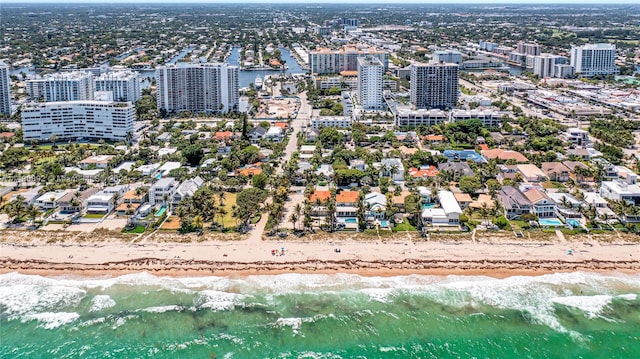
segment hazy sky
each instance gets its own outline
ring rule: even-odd
[[[422,3],[437,4],[463,3],[474,4],[537,4],[542,3],[551,4],[555,3],[592,4],[600,4],[605,3],[601,0],[400,0],[396,1],[390,0],[290,0],[239,0],[235,1],[231,0],[177,0],[0,0],[0,2],[16,4],[35,3],[136,3],[170,3],[174,4],[187,3],[249,3],[272,4],[282,3],[293,4],[314,4],[331,3],[345,4],[349,3],[382,4]],[[614,0],[605,2],[607,4],[638,4],[638,0]]]

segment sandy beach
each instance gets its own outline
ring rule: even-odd
[[[234,240],[219,240],[159,233],[140,242],[134,240],[126,241],[114,234],[114,238],[94,233],[91,242],[67,232],[33,232],[4,230],[0,247],[0,273],[18,271],[23,273],[92,275],[119,274],[146,271],[161,275],[189,276],[198,275],[241,275],[263,273],[327,273],[344,272],[368,275],[393,275],[417,273],[441,275],[452,274],[487,275],[498,277],[520,274],[540,274],[575,270],[640,272],[640,243],[631,237],[605,243],[596,236],[573,237],[569,240],[519,240],[495,234],[479,236],[471,240],[454,236],[438,240],[420,241],[400,236],[364,241],[356,239],[353,235],[336,235],[332,240],[279,239],[255,241],[246,239]],[[99,236],[105,237],[98,241],[94,239]]]

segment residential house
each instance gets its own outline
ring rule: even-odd
[[[274,142],[281,142],[284,137],[284,133],[282,127],[272,126],[267,131],[264,136],[265,139]]]
[[[304,130],[304,134],[306,142],[316,142],[317,139],[320,134],[320,132],[318,129],[312,128],[309,127]]]
[[[172,197],[172,201],[174,206],[178,204],[185,199],[192,196],[199,188],[203,186],[204,182],[198,175],[197,177],[187,180],[178,186],[174,193]]]
[[[589,142],[589,136],[588,131],[577,128],[568,128],[563,132],[562,136],[565,140],[565,141],[569,142],[574,145],[579,146],[586,146]]]
[[[171,171],[177,169],[181,168],[182,166],[181,162],[173,161],[168,161],[163,164],[158,170],[159,173],[161,173],[162,177],[168,176]]]
[[[520,163],[528,162],[527,158],[519,152],[511,150],[505,150],[497,148],[495,149],[484,150],[480,152],[485,158],[490,159],[494,159],[498,160],[503,161],[513,160]]]
[[[53,191],[47,192],[40,196],[35,200],[35,205],[44,210],[54,209],[54,208],[58,207],[60,200],[68,193],[64,190]]]
[[[505,217],[511,220],[520,218],[519,217],[523,214],[531,213],[533,205],[529,199],[517,188],[510,186],[503,186],[499,192],[496,195],[501,204],[504,209]]]
[[[541,168],[544,173],[551,181],[560,182],[565,182],[569,181],[570,177],[571,171],[567,166],[560,162],[544,162],[541,164]]]
[[[539,168],[533,164],[519,164],[515,166],[522,177],[526,181],[532,183],[538,183],[547,181],[548,179],[545,173]]]
[[[140,171],[143,176],[154,176],[160,167],[162,165],[158,163],[154,163],[152,164],[142,165],[135,170]]]
[[[458,203],[463,210],[467,208],[473,201],[471,197],[468,193],[457,192],[453,194],[455,198]]]
[[[419,179],[425,179],[429,177],[436,177],[439,172],[438,170],[435,166],[432,165],[428,166],[421,166],[419,169],[414,167],[409,168],[408,173],[410,176]]]
[[[640,186],[637,184],[629,184],[626,180],[619,179],[611,181],[602,181],[599,192],[602,197],[606,199],[619,201],[624,200],[636,206],[640,206]]]
[[[336,195],[336,217],[348,217],[357,218],[357,207],[360,195],[359,191],[342,191]]]
[[[471,160],[477,163],[482,164],[487,163],[487,159],[473,150],[444,150],[442,153],[443,156],[447,157],[448,161],[464,161]]]
[[[264,137],[267,131],[266,129],[260,126],[257,126],[248,131],[247,135],[252,145],[253,144],[259,144],[260,142]]]
[[[79,167],[83,169],[88,169],[93,167],[94,168],[103,169],[107,168],[110,162],[115,156],[109,155],[99,155],[97,156],[90,156],[79,162]]]
[[[556,215],[561,219],[566,222],[570,219],[578,220],[582,218],[582,214],[578,210],[581,205],[582,207],[582,202],[569,193],[556,192],[550,193],[546,194],[556,203]]]
[[[123,202],[126,203],[144,203],[146,200],[147,195],[146,194],[142,194],[138,195],[136,191],[137,190],[128,190],[130,191],[125,192],[123,196]]]
[[[543,191],[536,188],[531,188],[523,192],[523,195],[531,202],[532,206],[532,213],[541,218],[548,218],[555,217],[556,207],[556,203]]]
[[[114,208],[115,204],[114,197],[114,193],[107,193],[103,191],[100,191],[88,197],[86,201],[86,209],[87,213],[98,214],[107,214],[111,212]]]
[[[580,168],[583,170],[587,170],[590,168],[582,162],[574,161],[565,161],[561,163],[568,168],[570,172],[569,173],[569,177],[576,183],[580,184],[586,181],[591,181],[594,179],[591,177],[585,177],[580,171],[576,169]]]
[[[391,177],[394,183],[399,183],[404,182],[404,174],[405,170],[403,164],[401,160],[397,158],[386,158],[381,160],[381,168],[380,177]]]
[[[41,196],[39,192],[43,189],[43,186],[37,186],[25,192],[19,194],[13,195],[10,201],[14,201],[20,195],[23,199],[24,197],[23,203],[26,207],[32,204],[35,204],[36,200]]]
[[[596,210],[597,215],[601,218],[615,218],[615,213],[607,206],[609,205],[608,201],[604,198],[598,193],[594,192],[583,192],[584,198],[584,203],[589,206],[594,206]]]
[[[365,161],[361,159],[351,159],[349,163],[349,167],[352,169],[360,170],[361,171],[365,171],[367,167]]]
[[[364,199],[364,203],[366,211],[366,216],[368,221],[381,220],[385,219],[387,214],[385,214],[387,207],[387,199],[385,195],[377,192],[372,192],[365,195]]]
[[[309,198],[309,202],[311,205],[311,213],[310,211],[311,216],[322,217],[326,217],[328,214],[327,206],[326,206],[328,202],[331,198],[331,192],[327,190],[315,190],[315,192],[311,194]]]
[[[214,134],[213,139],[219,141],[226,141],[224,142],[230,141],[237,137],[235,133],[230,131],[219,131]]]
[[[173,195],[178,186],[178,182],[174,178],[168,177],[159,180],[150,187],[149,192],[149,201],[152,206],[159,204],[165,204],[169,200],[173,198]]]
[[[249,164],[237,170],[237,174],[240,175],[247,177],[252,177],[255,175],[261,174],[262,172],[262,162],[258,162],[253,164]]]
[[[300,148],[299,155],[299,159],[302,160],[309,160],[313,157],[316,150],[316,146],[314,145],[302,145]]]
[[[445,190],[440,190],[438,193],[438,199],[441,207],[436,208],[424,208],[420,217],[425,225],[442,226],[459,226],[459,216],[463,213],[453,193]]]
[[[431,188],[426,187],[422,186],[418,186],[420,187],[417,187],[418,195],[420,196],[422,205],[423,204],[428,204],[433,203],[433,194]]]
[[[81,192],[68,192],[60,199],[59,204],[62,213],[72,213],[81,212],[84,208],[87,199],[92,195],[98,192],[98,188],[92,187]],[[79,195],[75,194],[79,193]]]
[[[397,196],[393,196],[392,201],[393,201],[392,206],[398,209],[399,212],[402,213],[406,212],[405,201],[406,197],[412,194],[411,193],[410,191],[403,191]]]
[[[438,168],[439,172],[445,171],[449,171],[456,175],[461,176],[459,177],[466,176],[474,176],[475,174],[467,162],[446,162],[438,164]]]

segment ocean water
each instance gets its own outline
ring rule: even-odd
[[[322,275],[304,274],[265,275],[242,277],[205,277],[171,278],[142,273],[115,277],[45,277],[12,273],[0,275],[0,358],[640,358],[640,275],[604,274],[576,272],[530,277],[517,276],[501,279],[478,276],[426,276],[366,277],[349,274]]]

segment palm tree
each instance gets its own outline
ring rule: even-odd
[[[193,227],[199,229],[201,229],[203,226],[203,220],[202,216],[198,215],[197,215],[193,218],[192,225]]]
[[[297,230],[296,225],[299,218],[299,217],[296,213],[292,213],[289,218],[289,221],[293,224],[293,228],[295,232]]]
[[[35,221],[37,216],[39,215],[40,211],[38,207],[32,204],[28,206],[26,210],[27,216],[30,218],[32,225],[35,225]]]

